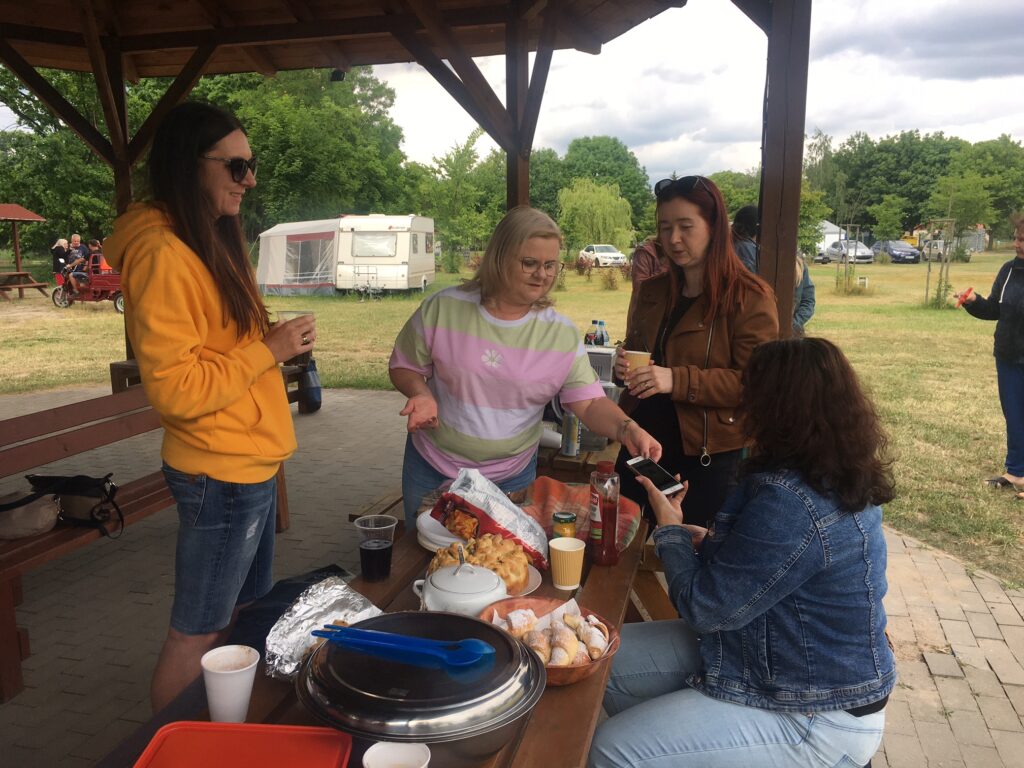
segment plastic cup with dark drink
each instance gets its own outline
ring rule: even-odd
[[[390,576],[394,535],[398,519],[389,515],[364,515],[354,522],[360,537],[359,550],[362,577],[367,581],[380,581]]]

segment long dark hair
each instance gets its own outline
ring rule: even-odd
[[[222,139],[236,130],[245,131],[235,117],[211,105],[198,102],[185,102],[170,110],[157,130],[148,162],[151,197],[169,214],[176,235],[194,251],[212,274],[224,305],[223,321],[226,326],[229,318],[237,324],[239,338],[255,331],[265,333],[269,327],[268,315],[258,291],[238,216],[211,216],[212,204],[203,193],[199,172],[200,158]]]
[[[837,495],[844,510],[857,512],[869,504],[883,504],[895,496],[886,436],[879,423],[874,406],[863,391],[849,361],[833,343],[819,337],[765,342],[754,350],[742,375],[743,389],[740,411],[745,430],[755,444],[754,455],[746,462],[746,471],[789,469],[799,471],[810,486],[820,493]]]
[[[707,298],[707,310],[703,321],[709,324],[720,307],[730,310],[742,308],[746,295],[752,291],[767,295],[772,292],[768,284],[747,269],[736,254],[732,244],[731,233],[724,200],[717,186],[707,177],[696,177],[697,181],[688,192],[673,186],[668,186],[665,191],[657,196],[658,206],[675,198],[684,199],[696,206],[710,229],[710,241],[705,259],[702,291]],[[670,271],[674,296],[679,296],[684,280],[682,269],[669,259]]]

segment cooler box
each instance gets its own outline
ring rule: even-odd
[[[351,748],[351,737],[333,728],[200,722],[172,722],[160,728],[135,764],[135,768],[182,768],[186,766],[215,766],[219,768],[346,768]]]

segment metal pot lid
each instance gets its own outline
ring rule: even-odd
[[[429,669],[376,658],[326,643],[314,652],[305,662],[295,683],[299,699],[320,720],[358,735],[403,740],[452,740],[496,728],[534,707],[547,682],[543,666],[523,645],[493,625],[465,615],[441,612],[404,612],[378,615],[355,626],[440,640],[457,640],[474,636],[491,644],[496,652],[491,665],[453,674],[437,669]]]
[[[447,566],[440,568],[428,576],[428,580],[437,590],[448,593],[464,595],[473,595],[487,593],[501,590],[502,582],[500,577],[493,571],[484,567],[467,563],[462,565]]]

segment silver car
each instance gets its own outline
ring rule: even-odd
[[[826,250],[826,254],[830,260],[844,263],[848,261],[855,263],[874,263],[874,252],[860,241],[851,241],[845,240],[833,242]]]

